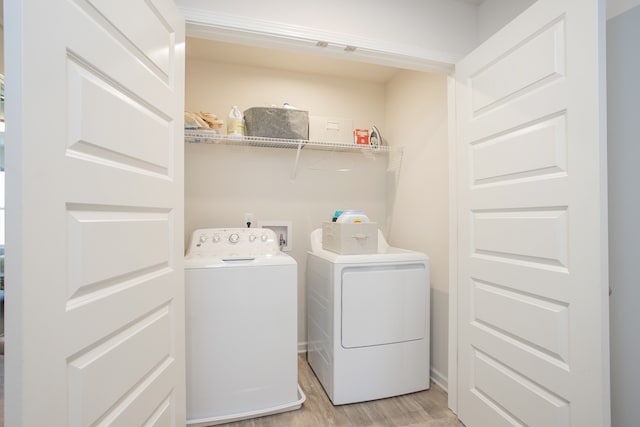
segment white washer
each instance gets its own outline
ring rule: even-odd
[[[194,230],[185,259],[187,424],[193,426],[207,426],[297,409],[301,406],[305,398],[297,383],[297,265],[294,259],[280,251],[276,235],[271,229],[218,228]]]
[[[318,229],[311,233],[312,248],[307,257],[307,289],[308,361],[332,402],[337,405],[379,399],[429,389],[429,352],[429,263],[426,254],[388,246],[382,234],[378,232],[378,253],[366,255],[341,255],[322,249],[322,230]]]

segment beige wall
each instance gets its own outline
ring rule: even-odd
[[[194,111],[209,111],[225,119],[232,105],[237,105],[242,111],[251,107],[267,107],[275,104],[280,106],[286,102],[301,109],[309,111],[309,115],[353,118],[355,127],[369,127],[373,124],[384,125],[384,86],[379,83],[263,68],[223,63],[189,58],[186,65],[186,109]]]
[[[404,147],[402,167],[395,193],[390,195],[392,201],[388,210],[390,221],[389,241],[393,245],[423,252],[429,255],[431,271],[431,355],[432,377],[446,386],[447,371],[449,277],[448,272],[449,223],[448,206],[449,202],[448,183],[447,83],[446,76],[407,71],[402,71],[387,84],[385,116],[389,130],[388,137],[393,143]]]
[[[328,152],[303,149],[297,170],[292,178],[296,150],[197,144],[187,144],[185,155],[185,238],[195,229],[209,227],[240,227],[244,212],[254,213],[256,220],[292,220],[294,238],[292,255],[298,263],[299,341],[303,346],[306,342],[305,282],[305,266],[309,234],[325,220],[329,220],[336,209],[360,208],[383,225],[386,217],[387,171],[386,155],[366,156],[359,153]],[[226,64],[199,60],[188,60],[186,68],[186,110],[209,111],[225,118],[232,104],[237,104],[241,110],[255,106],[266,106],[287,101],[316,115],[327,115],[352,118],[356,126],[368,127],[375,123],[384,129],[384,84]],[[337,172],[336,169],[351,169],[351,172]]]
[[[305,266],[309,233],[330,217],[335,209],[355,208],[364,210],[372,220],[377,221],[393,245],[426,252],[431,259],[432,303],[432,369],[446,383],[447,364],[448,248],[448,223],[446,77],[402,70],[388,83],[384,83],[244,66],[190,58],[186,68],[186,110],[208,111],[225,117],[231,105],[236,104],[242,109],[286,102],[308,110],[310,114],[351,118],[355,126],[369,128],[375,123],[391,144],[406,147],[399,175],[387,171],[387,155],[302,150],[299,167],[292,178],[295,150],[196,144],[187,144],[185,160],[185,228],[186,238],[194,229],[206,227],[241,226],[243,212],[252,212],[258,220],[289,220],[293,222],[294,235],[292,256],[298,261],[299,341],[302,346],[306,343]],[[336,169],[352,169],[345,173]]]

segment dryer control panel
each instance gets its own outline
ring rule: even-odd
[[[249,259],[261,256],[275,255],[280,252],[279,244],[274,231],[266,228],[210,228],[196,230],[192,233],[189,245],[186,252],[186,256],[206,256],[224,259],[241,258]]]

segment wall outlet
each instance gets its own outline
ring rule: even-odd
[[[244,213],[243,218],[243,222],[242,226],[245,227],[256,226],[254,219],[254,214],[252,213]]]

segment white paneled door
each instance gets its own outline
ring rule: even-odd
[[[525,426],[610,426],[609,409],[606,196],[603,47],[604,11],[598,0],[540,0],[456,66],[456,94],[459,250],[458,411],[460,419],[469,427]]]
[[[171,0],[25,0],[5,2],[7,129],[7,303],[5,412],[7,426],[98,426],[185,425],[184,385],[183,208],[183,164],[184,22]]]

